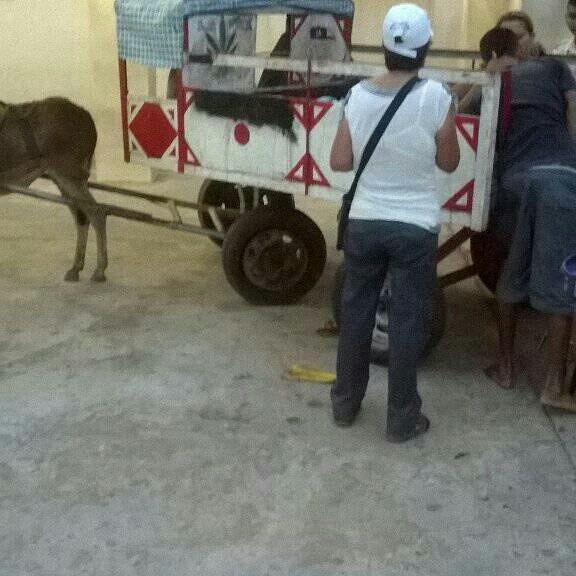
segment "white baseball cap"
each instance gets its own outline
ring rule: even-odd
[[[383,43],[385,48],[391,52],[413,59],[417,57],[417,49],[422,47],[428,43],[433,35],[430,21],[427,12],[420,7],[414,4],[405,3],[393,6],[388,12],[383,23]]]

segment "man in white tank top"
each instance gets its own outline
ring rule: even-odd
[[[434,178],[435,166],[451,173],[457,168],[460,158],[451,95],[443,85],[434,81],[421,81],[410,92],[388,126],[360,178],[352,205],[344,243],[346,277],[343,291],[336,381],[331,392],[334,421],[338,426],[350,426],[356,419],[368,384],[371,342],[378,301],[386,275],[390,276],[391,286],[387,437],[390,441],[401,442],[422,434],[429,428],[429,421],[421,412],[421,400],[417,390],[416,368],[429,336],[432,300],[436,279],[436,255],[440,209]],[[366,143],[400,88],[418,73],[424,62],[433,34],[427,12],[413,4],[400,4],[390,9],[383,23],[384,52],[388,73],[359,83],[351,90],[331,152],[331,168],[338,171],[349,171],[357,168]]]

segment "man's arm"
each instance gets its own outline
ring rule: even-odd
[[[436,145],[437,149],[436,158],[436,165],[442,170],[449,173],[454,172],[458,167],[460,160],[460,152],[455,123],[455,112],[453,104],[441,128],[438,131],[436,135]]]
[[[330,158],[330,166],[332,170],[342,172],[352,171],[353,167],[353,155],[352,140],[348,123],[346,119],[343,119],[340,123],[334,140],[332,146]]]

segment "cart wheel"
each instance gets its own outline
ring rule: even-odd
[[[482,233],[474,234],[470,239],[470,248],[472,260],[478,276],[482,282],[491,292],[495,293],[500,272],[507,255],[504,243],[496,234],[493,229],[489,228]]]
[[[295,209],[277,209],[266,207],[261,207],[243,215],[234,222],[224,240],[222,256],[224,270],[228,280],[237,292],[249,302],[257,304],[286,304],[295,302],[310,290],[316,284],[324,269],[326,258],[326,245],[322,233],[316,224],[305,214]]]
[[[214,180],[204,180],[198,195],[198,203],[224,209],[234,209],[238,210],[242,208],[243,199],[243,210],[251,210],[255,208],[254,203],[255,191],[254,187],[242,187],[232,183]],[[264,189],[259,189],[257,206],[271,206],[275,208],[295,208],[294,197],[290,194]],[[212,230],[217,229],[211,214],[203,210],[199,210],[198,215],[201,226]],[[222,215],[220,217],[224,231],[228,230],[235,220],[236,216]],[[214,243],[221,246],[224,241],[218,238],[210,238]]]
[[[385,365],[388,363],[389,345],[388,324],[389,320],[387,311],[389,306],[390,296],[390,286],[387,280],[382,291],[376,316],[372,339],[371,362],[375,364]],[[446,310],[444,294],[437,282],[434,297],[433,322],[430,339],[423,353],[422,359],[426,358],[439,343],[445,331],[446,319]],[[332,304],[334,319],[338,325],[341,315],[341,301],[345,277],[345,267],[343,262],[337,269],[332,292]]]

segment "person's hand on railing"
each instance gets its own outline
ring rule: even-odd
[[[486,68],[486,72],[496,73],[500,73],[508,69],[518,61],[513,57],[506,55],[498,57],[494,51],[491,60],[487,63]]]

